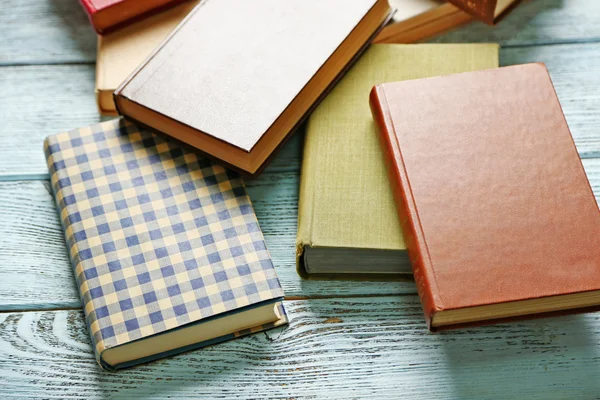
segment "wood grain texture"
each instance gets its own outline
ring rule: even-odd
[[[95,62],[96,44],[96,36],[80,4],[75,0],[2,0],[0,7],[0,59],[0,65],[30,64],[82,63],[86,62],[91,63]]]
[[[6,217],[0,219],[0,310],[29,310],[79,307],[79,300],[64,243],[63,236],[47,181],[0,182],[0,208]],[[296,172],[266,173],[258,179],[247,183],[249,193],[283,287],[288,298],[393,295],[401,293],[417,293],[413,282],[378,282],[331,280],[323,281],[306,281],[299,278],[295,269],[294,251],[297,226],[297,207],[299,178]],[[600,200],[600,159],[584,159],[583,163],[596,196]]]
[[[489,26],[481,22],[476,22],[455,30],[432,40],[432,42],[442,42],[451,43],[476,41],[481,42],[496,42],[504,46],[525,46],[562,43],[595,42],[600,41],[600,2],[585,0],[526,0],[515,9],[495,26]]]
[[[45,163],[42,148],[43,139],[48,135],[92,124],[101,121],[97,111],[94,94],[94,67],[90,65],[67,65],[65,66],[44,66],[6,67],[0,68],[0,118],[3,122],[0,126],[0,150],[0,169],[0,174],[13,174],[19,176],[33,175],[39,177],[46,177],[48,172],[44,170]]]
[[[400,296],[368,299],[329,299],[285,302],[291,320],[289,326],[181,355],[117,373],[105,373],[95,364],[82,314],[78,311],[55,311],[0,314],[0,369],[4,377],[0,383],[4,397],[51,398],[188,398],[193,397],[224,398],[328,398],[493,399],[516,398],[539,399],[592,399],[600,392],[599,371],[600,313],[547,319],[435,334],[427,333],[417,296]]]
[[[82,9],[75,0],[3,0],[0,9],[0,51],[0,65],[23,64],[93,63],[95,59],[95,35]],[[540,0],[524,2],[494,29],[481,23],[475,23],[440,37],[435,41],[446,42],[497,42],[509,46],[555,43],[566,43],[596,41],[600,39],[600,5],[597,1],[583,0]]]
[[[38,182],[18,182],[4,183],[0,185],[0,208],[3,216],[0,220],[0,303],[9,309],[25,309],[28,305],[35,304],[44,309],[81,307],[65,244],[64,237],[53,201],[49,181]]]
[[[92,124],[100,120],[93,95],[94,68],[89,65],[69,66],[0,67],[0,120],[5,121],[0,127],[0,180],[43,179],[48,176],[41,149],[43,139],[51,134]],[[600,42],[591,44],[561,45],[501,49],[501,63],[507,65],[538,61],[547,63],[581,156],[585,158],[600,156],[600,120],[596,117],[600,106]],[[296,133],[267,167],[269,172],[298,171],[300,166],[302,137]]]

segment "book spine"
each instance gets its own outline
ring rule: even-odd
[[[90,334],[93,348],[96,356],[96,360],[100,363],[100,354],[104,349],[102,339],[99,333],[94,336],[92,327],[96,321],[96,316],[95,312],[89,291],[85,290],[87,287],[86,280],[76,240],[74,233],[77,227],[74,228],[73,218],[65,200],[68,195],[62,187],[62,180],[69,178],[63,173],[65,166],[60,166],[54,159],[54,154],[61,147],[56,135],[48,137],[44,140],[44,152],[46,159],[49,173],[52,192],[57,208],[59,218],[65,237],[65,241],[74,273],[78,290],[83,306],[83,310]]]
[[[476,18],[488,24],[493,25],[495,17],[495,13],[497,2],[497,0],[448,0],[448,2],[453,4],[468,13],[472,15]]]
[[[200,9],[207,4],[209,0],[205,0],[198,3],[188,14],[163,40],[138,66],[116,89],[113,94],[114,99],[119,115],[123,115],[119,109],[117,99],[119,96],[123,96],[122,92],[138,73],[147,65],[150,60],[154,58],[173,37],[193,16]]]
[[[420,226],[418,215],[395,132],[389,115],[387,102],[384,90],[381,86],[375,86],[370,93],[370,105],[374,120],[378,126],[380,133],[380,138],[388,171],[391,187],[394,194],[399,219],[418,291],[424,311],[427,323],[430,329],[433,316],[442,308],[439,298],[436,294],[435,279],[424,236]]]

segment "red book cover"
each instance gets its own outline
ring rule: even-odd
[[[172,6],[186,0],[146,0],[142,1],[138,0],[79,0],[85,10],[95,30],[100,34],[106,34],[123,26]]]
[[[379,127],[405,240],[428,325],[433,330],[594,309],[600,305],[600,213],[547,70],[543,64],[528,64],[483,71],[378,85],[372,90],[370,100],[374,118]]]

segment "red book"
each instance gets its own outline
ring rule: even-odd
[[[105,34],[140,19],[182,2],[183,0],[85,0],[80,0],[95,30],[100,34]]]
[[[600,212],[566,122],[548,72],[543,64],[529,64],[483,71],[378,85],[371,92],[371,108],[379,128],[407,248],[427,321],[432,330],[501,321],[510,319],[598,309],[600,302]]]

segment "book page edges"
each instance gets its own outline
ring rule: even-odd
[[[186,351],[204,347],[214,344],[281,326],[288,323],[288,318],[283,305],[283,298],[271,302],[267,301],[266,304],[249,309],[230,312],[218,317],[205,321],[200,320],[195,322],[185,324],[173,329],[108,348],[104,349],[100,354],[100,365],[104,368],[111,371],[129,367],[160,358],[178,354]],[[232,324],[239,324],[233,330],[229,329]],[[270,310],[270,314],[266,315],[264,310]],[[148,352],[148,347],[153,350]]]

